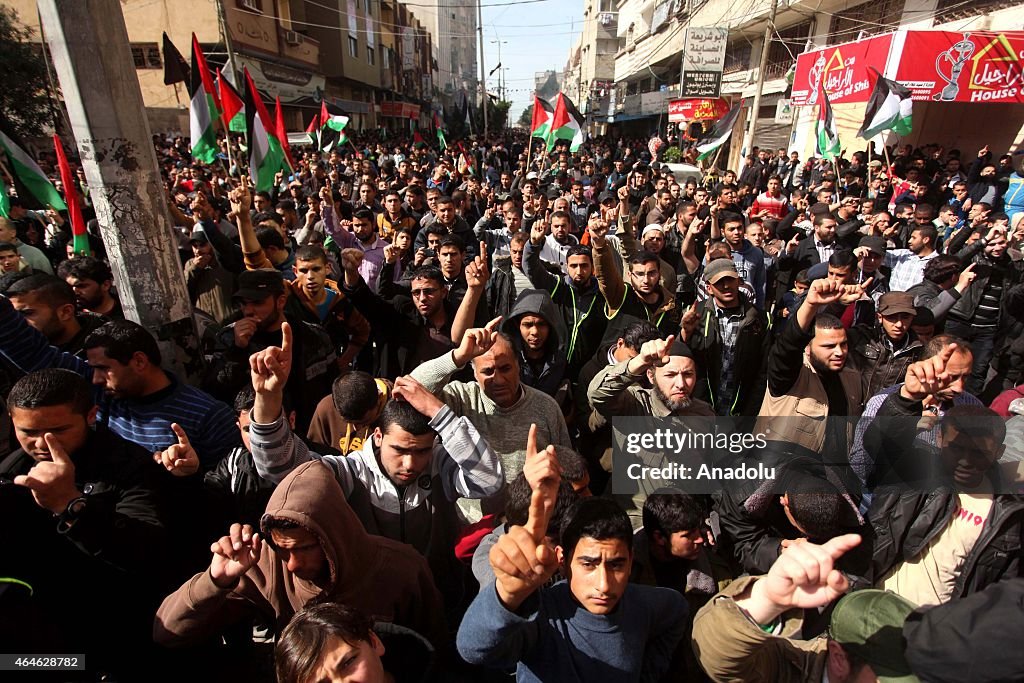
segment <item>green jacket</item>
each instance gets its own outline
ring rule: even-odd
[[[703,669],[714,682],[769,683],[821,683],[827,660],[827,640],[823,635],[810,641],[792,638],[799,633],[803,623],[798,610],[785,613],[780,636],[767,633],[745,616],[736,605],[733,596],[742,594],[757,577],[747,576],[732,582],[696,614],[693,625],[693,648]]]

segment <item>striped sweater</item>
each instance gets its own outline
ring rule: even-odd
[[[119,398],[105,394],[102,385],[93,385],[94,399],[99,409],[96,420],[119,436],[143,447],[150,452],[162,450],[178,442],[170,426],[175,421],[183,427],[201,462],[203,469],[211,468],[234,447],[240,443],[240,436],[235,423],[237,418],[228,406],[196,388],[179,382],[175,376],[168,373],[171,384],[166,388],[148,396]],[[93,371],[87,362],[72,354],[61,351],[48,343],[47,339],[15,311],[7,298],[0,296],[0,354],[24,373],[52,367],[70,370],[92,381]]]

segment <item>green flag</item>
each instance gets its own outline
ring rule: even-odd
[[[0,129],[0,151],[6,158],[8,171],[13,175],[18,196],[25,204],[27,208],[42,209],[49,206],[59,210],[66,210],[67,206],[64,200],[32,157]],[[8,202],[5,189],[3,202]]]

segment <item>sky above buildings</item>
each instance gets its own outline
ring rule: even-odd
[[[535,73],[552,69],[561,72],[564,68],[571,46],[582,29],[583,0],[546,0],[514,3],[510,0],[483,0],[484,62],[488,73],[498,64],[498,45],[491,41],[507,41],[500,44],[502,65],[506,67],[507,97],[512,103],[509,122],[515,123],[524,108],[531,105]],[[489,91],[497,94],[498,85],[496,73],[487,80]]]

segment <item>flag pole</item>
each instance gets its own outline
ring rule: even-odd
[[[883,150],[886,161],[886,171],[890,178],[891,176],[891,162],[889,156],[887,143],[886,145],[883,141]]]
[[[530,168],[533,142],[533,138],[531,135],[528,139],[528,152],[526,165],[526,169],[524,175],[525,178],[525,173],[530,173]]]

